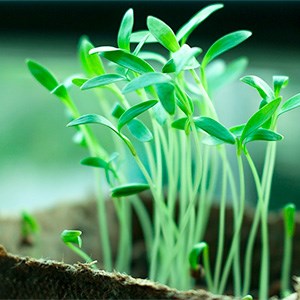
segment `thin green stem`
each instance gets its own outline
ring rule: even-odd
[[[284,298],[290,295],[291,294],[290,283],[290,279],[291,271],[290,273],[291,268],[292,252],[292,236],[289,236],[289,234],[285,233],[284,246],[284,252],[282,265],[281,282],[281,296]]]

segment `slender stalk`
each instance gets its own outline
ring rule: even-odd
[[[290,277],[291,271],[290,273],[291,268],[292,250],[292,236],[289,236],[289,234],[285,233],[284,244],[284,252],[282,265],[281,282],[281,295],[282,297],[286,297],[290,295],[291,294],[290,285]]]

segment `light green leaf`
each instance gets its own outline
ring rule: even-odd
[[[170,83],[166,82],[167,83],[161,83],[156,85],[156,91],[157,93],[161,103],[165,110],[171,115],[173,115],[175,112],[176,104],[175,102],[174,85]]]
[[[244,144],[246,144],[253,141],[278,141],[283,139],[283,136],[271,130],[263,128],[258,128],[258,129],[249,135],[247,137],[244,142]]]
[[[149,37],[150,37],[150,33],[144,37],[138,44],[136,47],[133,52],[133,55],[138,56],[138,55],[140,52],[142,48],[146,42]]]
[[[279,111],[279,112],[278,116],[291,110],[298,108],[300,105],[300,93],[299,93],[290,98],[284,103]]]
[[[68,92],[65,86],[63,85],[65,84],[61,84],[59,85],[51,91],[51,94],[53,94],[57,96],[59,98],[63,100],[69,100],[69,97]]]
[[[140,43],[141,40],[145,38],[145,36],[149,35],[149,36],[146,41],[146,43],[157,43],[157,41],[155,37],[147,30],[143,30],[141,31],[134,32],[131,34],[130,41],[132,43]]]
[[[44,86],[47,90],[51,91],[56,88],[59,84],[58,80],[54,77],[54,76],[48,69],[37,62],[33,60],[29,59],[27,60],[26,61],[27,65],[30,72],[39,83]]]
[[[260,109],[254,114],[251,117],[246,124],[241,136],[241,141],[242,141],[253,133],[273,116],[280,104],[282,98],[278,98],[270,102]]]
[[[22,220],[22,235],[26,237],[27,236],[31,234],[36,234],[40,231],[40,227],[36,219],[30,214],[26,212],[22,212],[21,216]]]
[[[190,268],[193,270],[198,270],[200,265],[199,260],[200,256],[205,252],[203,251],[208,251],[208,247],[207,243],[203,242],[200,242],[193,246],[193,247],[189,254],[189,260]]]
[[[88,157],[81,160],[80,164],[81,163],[83,165],[94,167],[106,169],[107,168],[109,168],[109,164],[103,159],[99,157]]]
[[[192,61],[192,59],[199,55],[202,51],[202,49],[196,47],[192,48],[191,49],[188,45],[184,44],[178,51],[174,53],[172,57],[163,67],[162,71],[165,73],[170,73],[175,72],[177,76],[184,68],[188,66],[190,68],[197,68],[200,66],[198,62],[196,60]],[[189,63],[193,62],[193,64]]]
[[[162,126],[166,123],[167,118],[167,114],[161,103],[162,102],[158,102],[153,108],[153,113],[154,117],[158,123],[159,124]]]
[[[156,39],[161,44],[167,49],[171,52],[175,52],[179,50],[180,46],[172,29],[165,23],[159,19],[152,16],[147,17],[147,25],[149,30]]]
[[[139,53],[138,56],[139,57],[145,60],[152,60],[157,62],[163,65],[166,64],[167,60],[161,55],[157,53],[153,52],[145,51],[143,51]]]
[[[214,4],[206,7],[201,10],[196,14],[185,24],[180,28],[176,35],[178,41],[180,41],[184,44],[192,32],[196,29],[198,25],[214,12],[220,9],[225,5],[222,4]]]
[[[289,81],[289,77],[287,76],[273,76],[273,82],[275,97],[278,97],[280,94],[281,89],[286,87],[288,85]]]
[[[85,90],[97,87],[105,86],[116,82],[122,81],[126,81],[127,79],[125,76],[117,74],[104,74],[90,79],[84,83],[81,87],[82,90]]]
[[[205,68],[209,62],[210,62],[215,58],[225,52],[238,45],[244,41],[251,36],[252,33],[250,31],[242,30],[241,31],[237,31],[226,35],[222,37],[218,40],[209,48],[204,57],[202,61],[202,68],[205,69]]]
[[[183,117],[183,118],[178,119],[172,122],[171,126],[174,128],[181,130],[185,130],[187,125],[188,119],[187,117]]]
[[[87,81],[89,80],[86,78],[73,78],[72,81],[73,84],[79,87],[80,87]]]
[[[230,128],[229,131],[235,135],[236,137],[240,137],[241,136],[246,124],[240,124],[242,125],[238,125]]]
[[[286,205],[285,206],[283,209],[283,215],[285,230],[285,231],[289,238],[293,237],[295,229],[295,214],[296,208],[294,204],[292,203],[290,203]]]
[[[111,122],[102,116],[94,114],[88,114],[80,117],[74,120],[67,124],[67,127],[82,125],[89,124],[97,124],[102,125],[109,128],[119,136],[125,143],[128,147],[134,157],[136,154],[136,152],[132,144],[128,138],[120,133],[119,132]]]
[[[118,34],[118,47],[127,51],[130,52],[130,37],[132,32],[134,21],[133,9],[129,9],[125,14],[122,19]]]
[[[130,132],[138,141],[143,142],[150,142],[153,138],[153,136],[151,132],[144,123],[139,120],[135,119],[132,119],[127,125]]]
[[[274,94],[272,90],[268,84],[263,80],[257,76],[252,75],[248,75],[241,78],[240,80],[245,83],[256,89],[262,98],[265,100],[274,98]]]
[[[61,234],[61,238],[64,243],[71,243],[76,245],[79,246],[80,249],[82,245],[82,240],[80,236],[81,236],[82,232],[79,230],[64,230]]]
[[[132,183],[134,184],[128,184],[116,187],[112,189],[111,190],[111,196],[115,198],[117,198],[131,195],[139,193],[144,191],[150,188],[148,184]]]
[[[125,125],[138,116],[144,112],[148,110],[155,105],[158,101],[156,100],[148,100],[150,101],[146,101],[133,106],[124,112],[121,116],[118,123],[118,130],[120,131],[124,125]]]
[[[89,51],[94,48],[94,45],[90,42],[86,36],[82,36],[79,42],[79,57],[83,68],[85,72],[89,77],[93,77],[99,75],[104,74],[105,72],[101,59],[97,56],[89,54]]]
[[[234,135],[225,127],[214,119],[207,117],[197,117],[199,118],[194,118],[194,122],[197,127],[203,130],[212,136],[225,142],[231,144],[235,144],[236,141]]]
[[[161,73],[155,72],[150,72],[152,73],[147,73],[135,78],[131,81],[123,88],[122,93],[124,94],[132,92],[137,90],[143,88],[160,83],[163,83],[171,81],[171,78],[167,75],[165,75]]]
[[[100,55],[113,62],[125,68],[127,68],[133,71],[141,74],[150,72],[154,72],[154,70],[151,65],[142,59],[127,52],[117,48],[111,47],[99,47],[91,50],[90,53],[91,54],[99,53]]]

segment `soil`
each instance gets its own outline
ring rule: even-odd
[[[96,211],[96,203],[91,200],[80,203],[72,204],[63,204],[43,212],[37,212],[33,215],[37,218],[43,233],[39,241],[28,242],[24,242],[20,236],[20,220],[12,217],[0,218],[0,244],[4,245],[8,252],[24,256],[55,260],[59,262],[63,261],[70,264],[78,263],[78,257],[72,252],[60,241],[59,236],[62,230],[67,229],[78,229],[83,231],[84,249],[93,259],[97,260],[101,269],[101,251],[98,231]],[[283,223],[280,214],[271,213],[269,219],[271,260],[270,269],[270,295],[278,295],[280,288],[279,280],[280,276],[283,251]],[[133,250],[134,256],[131,275],[135,277],[146,278],[147,274],[146,255],[141,232],[138,222],[134,218],[134,246]],[[205,240],[210,245],[211,257],[213,262],[217,245],[218,219],[219,211],[217,207],[213,207],[207,233]],[[260,266],[261,247],[258,235],[254,250],[253,259],[252,294],[255,295],[258,283]],[[108,206],[110,225],[109,225],[113,249],[117,249],[117,240],[118,234],[117,221],[110,203],[108,200]],[[245,253],[245,248],[253,215],[252,209],[247,209],[244,222],[241,238],[241,253]],[[300,238],[294,240],[292,274],[295,275],[300,275]],[[225,241],[231,241],[232,235],[232,209],[228,208],[226,214],[226,236]],[[297,215],[296,224],[295,236],[300,237],[300,215]],[[74,267],[81,275],[82,269],[82,265],[78,265]],[[21,265],[28,266],[28,261],[21,260]],[[225,244],[225,256],[230,244]],[[151,203],[150,199],[144,198],[145,203]],[[227,292],[230,295],[231,289],[229,285]],[[202,283],[200,280],[197,287],[201,287]],[[55,263],[54,268],[62,265]],[[213,298],[194,298],[197,299],[215,299]],[[29,270],[22,269],[25,273]],[[0,276],[3,276],[2,271],[0,271]],[[170,299],[182,299],[180,298],[167,298]],[[16,257],[12,260],[16,263]],[[0,286],[3,279],[0,278]],[[0,296],[2,292],[0,287]],[[74,274],[74,270],[70,273]]]

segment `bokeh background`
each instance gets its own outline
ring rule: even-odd
[[[45,91],[30,75],[25,64],[25,58],[33,58],[47,66],[62,80],[72,74],[80,73],[80,66],[76,54],[77,43],[81,35],[87,34],[95,45],[116,45],[116,34],[123,14],[130,6],[135,10],[135,30],[146,29],[146,16],[153,15],[160,18],[170,25],[175,31],[201,8],[216,1],[150,1],[0,1],[0,197],[0,214],[17,213],[21,210],[38,209],[52,205],[57,202],[80,200],[93,194],[93,175],[90,169],[80,165],[79,161],[85,156],[85,151],[72,143],[73,130],[65,127],[67,120],[62,106],[56,98]],[[299,24],[300,8],[300,1],[218,1],[224,3],[225,7],[208,18],[194,33],[190,44],[206,50],[216,39],[229,32],[241,29],[251,30],[254,34],[249,40],[222,57],[227,61],[242,55],[250,58],[247,73],[260,76],[270,83],[273,75],[290,75],[290,85],[284,93],[286,98],[300,91],[300,28]],[[285,202],[292,201],[300,208],[300,121],[300,110],[292,112],[280,120],[279,131],[285,136],[285,140],[279,143],[272,195],[271,209],[279,209]],[[243,122],[255,111],[260,100],[255,92],[238,81],[229,85],[216,95],[216,103],[223,122],[228,126]],[[95,112],[93,96],[88,93],[84,95],[80,94],[74,89],[73,93],[81,102],[83,113]],[[263,146],[256,144],[252,147],[257,163],[261,165],[263,158]],[[255,200],[255,194],[249,191],[248,200]]]

